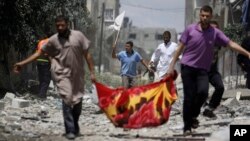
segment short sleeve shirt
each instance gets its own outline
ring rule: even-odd
[[[189,26],[188,26],[186,30],[182,33],[180,40],[180,42],[184,44],[185,46],[183,54],[181,61],[181,64],[196,68],[204,69],[208,71],[210,70],[210,67],[212,62],[213,56],[213,52],[215,45],[220,46],[227,46],[230,40],[223,32],[216,28],[210,27],[207,29],[203,31],[201,31],[199,24],[193,24]]]
[[[142,59],[141,55],[138,52],[134,51],[130,54],[125,51],[122,51],[117,54],[117,57],[121,63],[121,75],[129,76],[133,77],[136,76],[137,72],[136,74],[137,67],[137,63],[141,61]]]
[[[71,30],[68,39],[63,38],[56,34],[50,37],[48,43],[42,49],[51,56],[51,72],[54,79],[56,83],[58,90],[59,93],[65,102],[69,104],[73,104],[73,105],[79,102],[84,93],[84,61],[83,52],[89,48],[89,45],[90,41],[79,31]]]

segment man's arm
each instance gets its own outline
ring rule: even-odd
[[[95,75],[94,72],[94,65],[93,60],[91,54],[87,51],[89,50],[84,50],[83,54],[85,58],[88,65],[88,66],[90,73],[91,77],[90,75],[92,82],[96,81]]]
[[[184,44],[180,42],[177,49],[174,54],[173,58],[169,66],[169,68],[167,74],[172,75],[174,74],[174,68],[176,63],[179,58],[179,57],[183,51],[183,50],[185,46]]]
[[[152,55],[151,60],[150,59],[149,65],[153,65],[154,66],[156,62],[160,61],[159,60],[160,54],[160,50],[161,49],[157,48]]]
[[[245,56],[249,59],[250,59],[250,53],[238,44],[230,40],[228,44],[228,46],[232,49]]]
[[[112,58],[117,58],[116,51],[116,45],[115,43],[112,47]]]
[[[142,58],[141,61],[141,62],[145,67],[148,71],[153,72],[154,72],[147,64]]]
[[[37,59],[42,53],[42,51],[38,51],[36,52],[24,60],[15,64],[14,65],[14,69],[12,70],[16,73],[19,73],[24,65],[28,64]]]

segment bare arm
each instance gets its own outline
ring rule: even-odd
[[[141,62],[145,67],[145,68],[151,72],[155,72],[149,67],[148,66],[147,64],[142,58]]]
[[[83,53],[84,56],[88,65],[88,66],[90,73],[91,77],[90,75],[92,82],[96,81],[95,75],[94,72],[94,65],[93,60],[91,54],[87,51],[89,50],[85,50]]]
[[[173,58],[170,64],[167,74],[172,75],[174,74],[174,68],[176,63],[179,58],[179,57],[181,54],[184,48],[185,47],[183,43],[179,43],[178,47],[174,54]]]
[[[14,69],[12,70],[16,73],[18,73],[22,70],[20,69],[25,65],[30,63],[38,58],[42,53],[42,51],[38,51],[36,52],[24,60],[15,64],[14,65]]]
[[[117,58],[116,53],[116,45],[115,43],[112,47],[112,58]]]
[[[232,49],[243,55],[244,55],[250,59],[250,53],[246,50],[243,48],[238,44],[232,41],[229,41],[229,42],[228,46]]]

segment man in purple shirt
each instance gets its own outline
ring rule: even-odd
[[[185,30],[180,38],[180,42],[174,56],[169,68],[167,75],[173,75],[174,71],[174,66],[177,60],[181,53],[183,53],[181,61],[181,75],[183,83],[184,94],[183,111],[184,131],[184,135],[191,134],[191,128],[196,128],[199,126],[199,122],[196,118],[199,116],[200,112],[202,106],[206,100],[208,95],[208,88],[209,84],[208,79],[208,72],[210,68],[212,62],[213,56],[213,49],[215,45],[222,46],[228,46],[232,49],[250,58],[250,53],[244,49],[239,45],[228,38],[223,32],[216,28],[210,26],[210,21],[212,17],[212,7],[205,5],[200,10],[200,21],[197,23],[189,25]]]

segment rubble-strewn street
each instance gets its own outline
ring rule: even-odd
[[[0,141],[19,141],[26,140],[30,141],[57,140],[68,140],[63,137],[64,129],[61,106],[61,100],[54,92],[50,90],[47,100],[40,100],[34,97],[34,95],[28,94],[23,97],[15,97],[15,95],[10,93],[6,94],[5,98],[0,101]],[[82,114],[80,118],[81,131],[81,135],[74,140],[84,141],[83,140],[89,141],[106,140],[118,141],[123,140],[163,140],[178,134],[182,134],[183,123],[182,118],[182,92],[179,88],[179,98],[173,106],[168,123],[158,127],[153,128],[133,129],[125,132],[122,128],[117,128],[108,120],[104,114],[99,111],[94,94],[88,93],[84,97]],[[245,89],[237,89],[235,90],[225,91],[224,98],[220,106],[216,111],[217,119],[210,119],[202,116],[202,113],[199,117],[200,123],[200,127],[194,130],[194,135],[199,137],[200,135],[207,140],[219,141],[218,137],[223,137],[225,141],[229,139],[229,124],[250,124],[250,109],[248,97],[249,91]],[[217,139],[212,139],[211,134],[216,134],[212,137]]]

